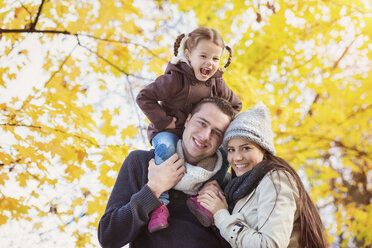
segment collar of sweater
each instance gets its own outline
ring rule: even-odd
[[[192,165],[186,162],[185,163],[186,170],[185,174],[182,179],[178,183],[178,184],[174,186],[174,189],[182,191],[186,194],[193,195],[197,194],[200,187],[203,183],[212,177],[221,169],[222,165],[222,154],[218,149],[215,154],[200,161],[196,165]],[[184,156],[182,146],[182,140],[179,140],[177,144],[177,153],[180,159],[184,159]]]

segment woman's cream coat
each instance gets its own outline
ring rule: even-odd
[[[299,247],[300,228],[298,208],[299,199],[298,198],[298,190],[294,181],[290,175],[283,171],[274,170],[266,174],[255,190],[250,194],[239,200],[235,206],[231,215],[226,209],[220,210],[214,214],[215,224],[219,229],[222,236],[234,247],[244,248],[249,247]]]

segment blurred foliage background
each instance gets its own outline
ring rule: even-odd
[[[29,246],[48,247],[97,247],[96,227],[104,209],[121,163],[131,149],[150,149],[145,135],[147,124],[145,117],[137,107],[134,98],[140,89],[162,74],[172,55],[174,39],[181,33],[190,32],[200,24],[218,29],[225,41],[233,50],[233,60],[223,76],[227,83],[243,101],[243,110],[262,100],[271,111],[278,155],[286,159],[297,170],[321,213],[330,247],[368,247],[372,246],[372,90],[372,2],[368,0],[253,0],[180,1],[150,0],[52,0],[47,1],[1,0],[0,5],[0,236],[9,247],[21,247],[26,241]]]

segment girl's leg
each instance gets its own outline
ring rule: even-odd
[[[169,194],[167,190],[166,192],[164,192],[160,195],[159,200],[163,202],[165,204],[163,205],[168,205],[169,203]]]
[[[159,132],[152,140],[152,144],[155,149],[155,164],[158,165],[162,163],[166,160],[176,152],[176,149],[177,143],[179,139],[175,134],[168,132]]]
[[[155,150],[155,163],[156,165],[160,165],[162,163],[166,160],[176,152],[176,149],[177,143],[179,139],[175,134],[168,132],[159,132],[152,140],[152,145],[154,146]],[[164,204],[164,205],[168,205],[169,201],[169,196],[168,192],[163,192],[159,198]]]
[[[155,136],[152,140],[152,144],[155,149],[155,164],[159,165],[166,160],[176,152],[176,146],[179,138],[175,135],[171,133],[167,132],[161,132]],[[167,228],[168,224],[167,220],[169,216],[169,212],[166,206],[169,202],[169,196],[168,192],[163,192],[158,199],[162,201],[162,205],[156,209],[151,213],[150,220],[148,226],[149,232],[155,232],[162,229]]]

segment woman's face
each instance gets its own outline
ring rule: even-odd
[[[246,172],[254,168],[257,164],[263,160],[264,154],[263,150],[257,145],[255,143],[243,138],[234,138],[228,141],[227,149],[228,153],[228,160],[230,164],[235,172],[237,176],[241,176]]]

